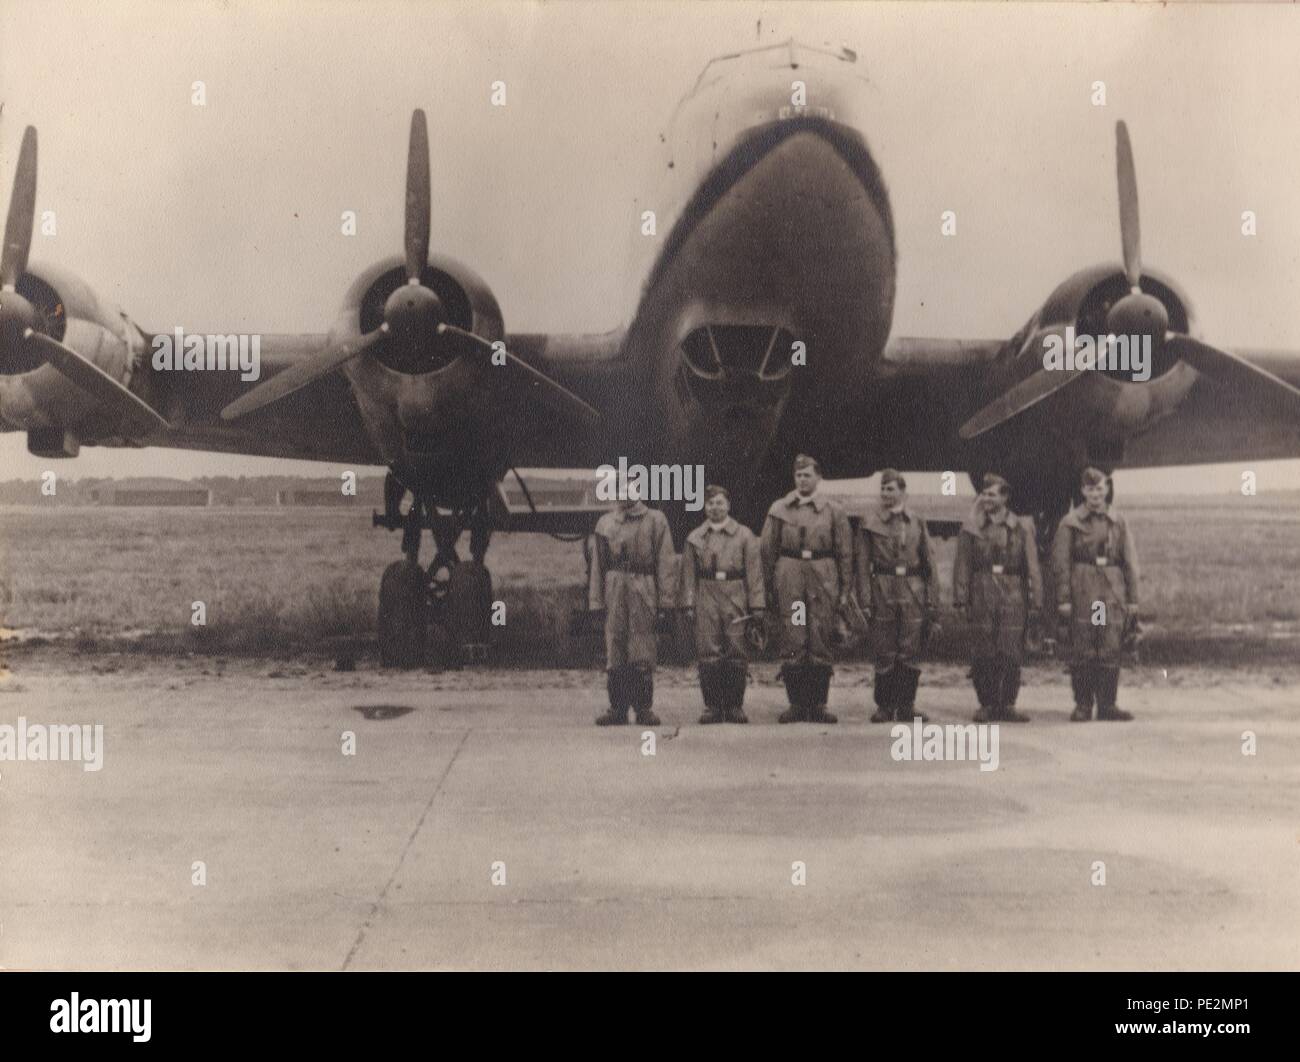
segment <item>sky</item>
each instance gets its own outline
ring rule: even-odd
[[[1300,210],[1295,203],[1300,162],[1300,13],[1288,5],[1158,5],[643,3],[153,2],[99,3],[7,0],[0,1],[0,171],[5,203],[23,125],[40,129],[38,211],[55,210],[57,235],[37,237],[32,254],[72,268],[148,330],[326,332],[348,284],[370,261],[401,250],[406,135],[412,108],[427,110],[432,139],[433,247],[467,262],[493,285],[510,331],[602,331],[629,321],[655,245],[639,233],[640,210],[655,199],[665,158],[658,134],[706,62],[719,53],[787,39],[852,48],[874,88],[866,136],[891,190],[900,254],[893,335],[998,338],[1015,333],[1054,286],[1079,267],[1119,258],[1113,123],[1127,120],[1136,156],[1145,262],[1173,275],[1191,293],[1202,335],[1227,348],[1300,348]],[[168,451],[89,450],[59,467],[63,476],[321,474],[326,465]],[[1239,466],[1190,475],[1184,470],[1120,473],[1126,490],[1236,489]],[[37,476],[50,462],[27,456],[22,434],[0,437],[0,478]],[[1260,463],[1260,489],[1300,488],[1300,461]],[[1241,211],[1255,211],[1258,235],[1241,235]],[[957,212],[957,235],[940,235],[943,211]],[[356,236],[339,232],[343,210],[358,215]],[[491,106],[492,82],[505,81],[507,106]],[[191,104],[193,82],[205,82],[206,106]],[[1093,104],[1096,81],[1105,82],[1106,105]]]

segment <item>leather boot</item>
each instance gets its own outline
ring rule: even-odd
[[[1027,715],[1017,712],[1015,708],[1015,701],[1020,685],[1020,666],[1007,656],[998,657],[994,678],[997,694],[997,720],[1012,723],[1026,723],[1030,721]]]
[[[1120,668],[1116,667],[1099,668],[1097,680],[1097,720],[1114,721],[1129,721],[1133,719],[1133,714],[1116,707]]]
[[[1076,706],[1070,717],[1071,721],[1091,721],[1094,694],[1093,667],[1091,663],[1072,665],[1070,672],[1072,689]]]
[[[1010,670],[1006,682],[1004,697],[1005,702],[1011,709],[1015,709],[1020,691],[1022,682],[1021,664],[1010,662],[1009,666]]]
[[[607,671],[607,688],[609,707],[606,713],[598,717],[595,721],[597,726],[626,725],[628,708],[626,674],[626,668],[614,668]]]
[[[748,675],[746,664],[733,662],[720,666],[720,675],[724,677],[722,708],[725,721],[738,724],[748,724],[748,719],[743,709],[743,703],[745,695]]]
[[[806,681],[804,674],[807,669],[803,666],[787,663],[780,669],[785,686],[789,703],[789,708],[778,716],[778,723],[786,724],[805,720],[807,712],[805,694]]]
[[[894,670],[899,671],[896,703],[894,717],[898,721],[911,721],[915,719],[925,722],[925,715],[914,708],[921,670],[909,665],[897,664]]]
[[[892,686],[896,679],[897,671],[896,667],[888,671],[876,670],[874,676],[873,698],[876,705],[876,710],[870,718],[871,723],[893,722],[893,695]]]
[[[701,725],[717,724],[724,721],[723,698],[720,680],[720,665],[716,663],[700,663],[698,669],[699,683],[706,711],[698,718]]]
[[[659,726],[662,722],[653,711],[653,675],[649,668],[644,666],[632,666],[630,670],[631,701],[634,712],[636,723],[643,726]]]
[[[990,681],[990,662],[987,657],[978,657],[972,661],[970,675],[976,693],[979,707],[972,718],[976,723],[987,723],[993,719],[993,699]]]
[[[808,721],[825,724],[833,724],[838,722],[837,716],[827,710],[830,683],[833,673],[832,667],[825,665],[819,665],[809,669],[809,703]]]

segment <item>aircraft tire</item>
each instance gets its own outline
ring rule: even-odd
[[[381,582],[378,621],[378,645],[382,666],[408,669],[424,666],[427,641],[428,601],[425,571],[416,563],[403,559],[390,564],[385,570]]]
[[[448,632],[458,647],[473,644],[485,645],[489,641],[491,612],[493,599],[491,574],[486,566],[472,561],[463,561],[452,568],[449,576],[446,600],[446,620]]]

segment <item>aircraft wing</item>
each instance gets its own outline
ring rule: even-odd
[[[141,369],[149,375],[144,388],[150,402],[170,424],[139,440],[140,444],[258,456],[341,461],[364,465],[380,465],[384,462],[366,432],[362,417],[347,379],[340,374],[328,375],[279,403],[233,422],[220,418],[222,408],[257,385],[312,357],[327,346],[326,335],[261,335],[261,371],[258,381],[242,381],[238,371],[155,371],[146,359]]]
[[[1287,418],[1283,413],[1263,413],[1259,404],[1240,388],[1229,388],[1202,376],[1175,412],[1127,442],[1122,467],[1148,467],[1300,457],[1300,420]],[[1300,388],[1300,352],[1237,349],[1234,353],[1291,385]]]
[[[959,424],[974,410],[977,397],[983,392],[998,351],[1006,341],[902,338],[891,341],[885,353],[875,396],[881,416],[875,418],[873,448],[879,462],[920,470],[951,468],[966,449],[956,437]],[[1300,421],[1259,401],[1254,381],[1239,379],[1233,387],[1202,374],[1191,391],[1172,413],[1128,440],[1119,467],[1138,468],[1300,457]],[[1300,388],[1300,352],[1235,348],[1233,355],[1294,387]],[[899,453],[895,439],[907,442]]]
[[[930,372],[943,369],[960,370],[992,361],[1006,344],[1006,339],[977,339],[973,340],[946,338],[896,337],[890,340],[882,356],[882,367],[886,372],[905,375]]]
[[[309,364],[330,345],[327,334],[261,335],[261,374],[256,381],[242,381],[237,371],[178,372],[153,370],[146,359],[140,370],[149,376],[139,389],[169,423],[137,441],[143,445],[298,459],[339,461],[378,466],[387,464],[370,435],[348,379],[341,371],[326,374],[275,402],[231,421],[220,415],[230,403],[281,374]],[[622,332],[599,335],[517,335],[509,337],[510,348],[534,368],[573,383],[602,402],[619,393],[620,382],[614,371]],[[520,465],[582,467],[593,455],[585,451],[586,436],[565,430],[562,415],[538,406],[515,440],[513,455]]]

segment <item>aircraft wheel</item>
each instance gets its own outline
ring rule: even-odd
[[[435,621],[428,624],[426,644],[426,661],[429,667],[438,670],[457,667],[459,663],[458,647],[442,623]]]
[[[480,563],[469,561],[456,565],[449,574],[446,601],[446,621],[448,632],[461,652],[462,659],[479,657],[484,653],[489,640],[491,612],[493,600],[492,581],[488,568]]]
[[[428,622],[428,598],[425,572],[419,564],[403,559],[390,564],[384,573],[381,582],[378,621],[378,641],[381,663],[384,667],[415,668],[424,665]]]

